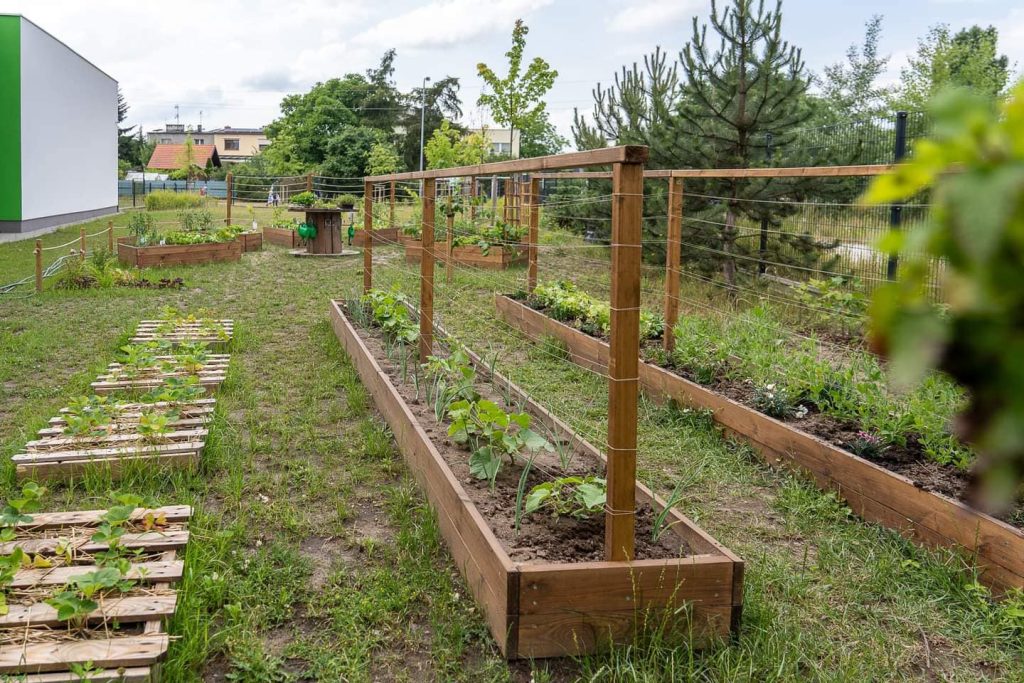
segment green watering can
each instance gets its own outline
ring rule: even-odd
[[[317,234],[317,230],[314,225],[304,222],[298,226],[297,230],[299,237],[305,240],[310,240],[315,238]]]

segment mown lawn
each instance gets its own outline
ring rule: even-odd
[[[188,285],[181,291],[120,290],[75,292],[48,291],[41,296],[0,298],[0,439],[3,496],[14,490],[10,456],[111,360],[139,319],[155,316],[165,304],[185,309],[207,308],[236,321],[237,336],[229,377],[218,396],[218,415],[201,470],[169,477],[142,470],[118,485],[96,476],[50,491],[47,510],[102,507],[112,487],[150,494],[163,503],[192,503],[197,509],[187,556],[188,567],[164,681],[323,681],[690,680],[1024,680],[1021,632],[974,589],[969,566],[953,555],[923,551],[892,533],[855,519],[834,498],[791,476],[764,468],[747,449],[725,441],[705,417],[644,404],[641,421],[640,476],[664,492],[684,482],[684,511],[747,561],[744,624],[740,640],[698,653],[660,638],[582,661],[522,663],[510,667],[502,661],[437,533],[436,523],[327,324],[327,301],[351,295],[361,281],[361,260],[297,259],[273,247],[235,263],[160,271],[155,277],[182,276]],[[496,321],[490,296],[515,286],[521,272],[502,277],[459,270],[448,287],[439,268],[440,322],[482,353],[495,354],[499,367],[599,444],[605,425],[605,391],[603,380],[566,362],[556,347],[531,345]],[[31,273],[31,244],[0,244],[0,284]],[[414,294],[415,277],[392,250],[377,254],[377,280]],[[56,245],[78,234],[76,227],[45,239]],[[105,221],[86,226],[94,233]]]

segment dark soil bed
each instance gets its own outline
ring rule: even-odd
[[[512,466],[506,461],[500,471],[493,492],[487,483],[471,475],[468,464],[470,452],[447,437],[447,424],[436,422],[433,409],[418,397],[410,374],[408,384],[402,381],[401,370],[384,352],[379,331],[375,328],[368,330],[356,326],[357,331],[465,490],[467,494],[486,520],[511,559],[517,562],[581,562],[604,560],[604,514],[582,520],[565,517],[555,518],[542,510],[523,518],[519,534],[515,533],[515,512],[521,465]],[[691,554],[688,545],[669,530],[656,541],[651,540],[655,512],[645,503],[638,509],[636,528],[636,559],[666,559]],[[526,491],[535,485],[560,476],[604,476],[604,464],[582,449],[576,449],[567,472],[562,470],[557,453],[540,452],[536,456]],[[476,388],[482,397],[493,401],[507,410],[518,410],[507,405],[486,380],[478,377]],[[539,422],[538,416],[533,416],[535,427]]]
[[[981,509],[973,495],[973,480],[970,472],[936,462],[929,458],[915,435],[909,433],[906,445],[891,444],[878,456],[870,460],[878,465],[908,478],[917,486],[925,490],[940,493]],[[848,444],[854,441],[862,427],[850,421],[844,421],[820,412],[814,403],[804,402],[808,414],[801,418],[785,418],[781,421],[820,438],[833,445],[848,451]],[[647,342],[641,353],[643,359],[753,409],[753,387],[748,382],[720,377],[712,384],[705,384],[698,381],[688,369],[664,362],[659,342]],[[1024,499],[1008,510],[986,512],[1019,528],[1024,528]],[[548,311],[529,298],[517,294],[509,297],[548,316]],[[561,321],[591,336],[603,338],[568,322]],[[653,344],[658,344],[656,353]]]

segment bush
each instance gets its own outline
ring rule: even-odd
[[[316,202],[317,198],[312,192],[305,191],[294,195],[290,198],[290,202],[295,205],[304,206],[311,206]]]
[[[199,208],[205,206],[205,198],[196,193],[188,193],[190,192],[179,193],[168,190],[155,190],[146,196],[145,203],[147,210],[172,210],[194,208]]]
[[[139,211],[131,214],[128,224],[128,229],[129,235],[135,238],[135,245],[142,246],[157,242],[157,233],[153,216],[148,213]]]
[[[178,213],[181,229],[186,232],[203,232],[211,230],[214,224],[214,217],[212,213],[205,209],[186,209]]]

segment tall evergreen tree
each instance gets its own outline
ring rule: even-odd
[[[809,82],[800,51],[782,38],[782,0],[767,10],[763,1],[733,0],[723,9],[713,0],[710,19],[711,32],[694,18],[692,37],[673,63],[659,48],[646,58],[642,67],[623,68],[610,88],[596,87],[593,123],[588,123],[577,113],[572,131],[578,145],[591,146],[610,140],[620,144],[647,144],[651,149],[651,168],[742,168],[767,165],[770,150],[776,150],[774,162],[799,161],[798,131],[812,114],[806,94]],[[735,284],[737,263],[753,268],[759,245],[756,240],[739,241],[741,218],[751,227],[767,220],[771,235],[765,260],[806,267],[818,261],[827,247],[805,233],[796,234],[779,229],[787,212],[793,209],[773,200],[801,198],[807,190],[804,182],[776,179],[703,179],[686,182],[690,195],[683,239],[690,244],[683,254],[691,262],[709,273],[719,270],[728,284]],[[649,200],[647,213],[662,213],[663,207]],[[645,226],[651,231],[663,230],[661,223],[650,222]]]

